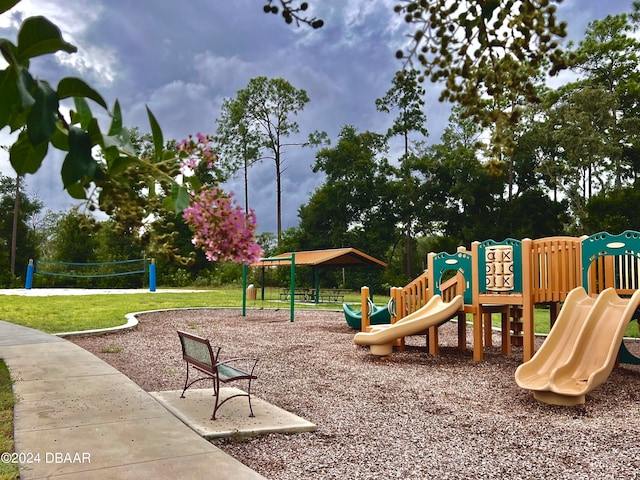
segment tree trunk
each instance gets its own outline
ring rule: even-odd
[[[12,234],[11,251],[10,270],[12,275],[15,275],[15,271],[17,244],[17,232],[19,209],[20,180],[20,176],[18,174],[16,177],[16,187],[13,217]]]
[[[278,151],[275,157],[276,175],[277,215],[277,245],[279,249],[281,242],[281,237],[282,223],[281,219],[282,215],[281,190],[282,190],[281,183],[281,173],[280,156]]]

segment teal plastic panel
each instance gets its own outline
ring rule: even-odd
[[[471,304],[473,296],[471,287],[472,271],[472,254],[464,252],[456,252],[454,255],[443,252],[435,255],[433,260],[435,281],[434,290],[436,294],[442,294],[441,288],[441,276],[447,271],[455,270],[461,273],[465,280],[464,304]]]

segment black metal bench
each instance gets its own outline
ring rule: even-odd
[[[250,417],[254,417],[251,401],[251,382],[257,378],[254,372],[258,359],[252,358],[234,358],[223,361],[219,361],[220,347],[213,347],[208,339],[189,333],[178,331],[182,349],[183,358],[186,363],[186,374],[185,385],[180,398],[185,398],[184,393],[191,385],[202,380],[212,379],[215,401],[213,412],[211,419],[216,421],[216,414],[218,410],[224,403],[233,398],[243,396],[248,397],[250,412]],[[225,383],[243,380],[248,381],[247,393],[241,393],[230,396],[220,402],[220,382]],[[205,375],[190,381],[189,382],[190,367]],[[246,365],[244,369],[231,365],[238,363]]]
[[[337,289],[332,289],[326,290],[320,290],[320,300],[329,302],[334,303],[344,303],[344,295],[341,290]]]

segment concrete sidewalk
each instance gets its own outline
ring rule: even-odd
[[[0,321],[0,355],[10,368],[18,401],[15,407],[15,436],[16,450],[21,456],[21,480],[53,477],[63,479],[166,479],[183,478],[232,479],[236,480],[264,478],[208,442],[128,378],[92,354],[70,342],[32,329]]]

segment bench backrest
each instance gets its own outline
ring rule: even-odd
[[[178,331],[179,336],[182,348],[183,358],[186,362],[190,363],[206,371],[214,373],[214,366],[217,362],[217,358],[220,348],[217,346],[215,352],[208,339],[184,332]]]

